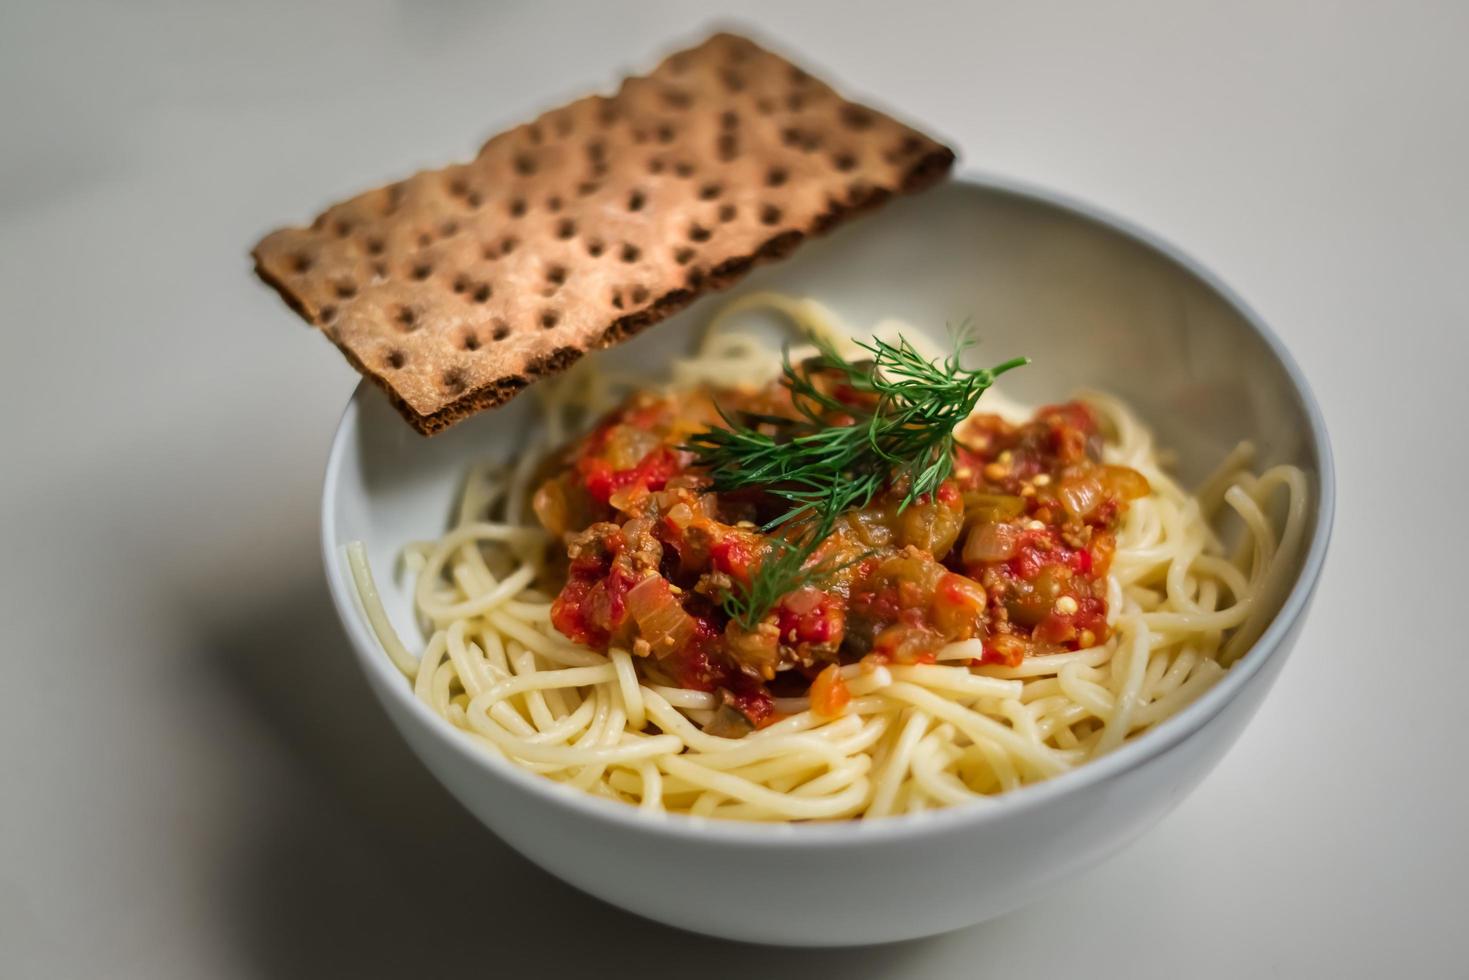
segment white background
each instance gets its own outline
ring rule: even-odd
[[[1465,976],[1469,966],[1466,758],[1465,436],[1469,385],[1469,19],[1462,5],[1243,4],[742,4],[740,16],[858,94],[876,95],[960,146],[965,167],[1055,188],[1146,225],[1215,269],[1278,329],[1316,388],[1334,440],[1341,491],[1336,536],[1310,624],[1271,698],[1217,773],[1143,842],[1027,911],[937,939],[862,951],[794,952],[728,945],[666,930],[582,897],[518,858],[465,815],[406,753],[358,678],[328,604],[317,555],[317,495],[328,439],[356,378],[337,353],[252,280],[245,251],[261,233],[358,189],[470,153],[492,131],[640,66],[714,17],[711,4],[326,4],[292,3],[25,5],[0,8],[0,608],[5,676],[0,708],[0,974],[7,977],[554,976],[597,970],[657,977],[904,976]],[[873,903],[902,903],[873,881]]]

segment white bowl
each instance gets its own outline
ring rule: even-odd
[[[1324,423],[1305,382],[1275,336],[1225,287],[1174,250],[1135,229],[1056,197],[966,180],[900,202],[755,274],[730,293],[710,298],[603,357],[655,373],[690,341],[691,329],[733,294],[770,288],[817,297],[856,327],[893,315],[942,337],[945,323],[973,317],[990,363],[1024,352],[1036,363],[1006,379],[1009,393],[1032,403],[1058,399],[1085,385],[1125,396],[1177,454],[1183,477],[1200,477],[1242,438],[1259,446],[1262,463],[1291,462],[1305,469],[1312,489],[1305,549],[1272,622],[1242,661],[1196,703],[1097,762],[991,801],[917,815],[825,825],[751,825],[670,815],[657,817],[562,786],[486,755],[418,701],[374,638],[360,610],[342,552],[347,541],[364,540],[390,616],[410,644],[418,638],[409,592],[394,580],[395,555],[406,542],[441,535],[468,463],[511,451],[532,407],[526,397],[426,441],[409,430],[375,389],[362,385],[345,412],[330,455],[323,496],[323,549],[332,596],[373,690],[418,757],[468,809],[512,846],[559,878],[617,906],[684,929],[740,940],[810,946],[882,943],[947,931],[1007,912],[1121,848],[1174,807],[1219,761],[1268,692],[1299,632],[1325,555],[1333,511],[1333,476]]]

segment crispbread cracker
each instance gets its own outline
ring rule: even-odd
[[[794,65],[739,36],[720,33],[694,48],[670,56],[650,76],[627,79],[615,97],[586,97],[490,139],[472,162],[416,175],[332,206],[307,228],[287,228],[268,235],[254,249],[257,273],[308,321],[322,328],[357,369],[383,387],[409,423],[426,435],[509,399],[535,379],[564,369],[590,349],[609,346],[674,312],[705,292],[730,284],[760,261],[786,254],[803,240],[899,193],[919,189],[944,176],[955,158],[949,149],[874,109],[851,103]]]

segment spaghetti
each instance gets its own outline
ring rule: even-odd
[[[1263,628],[1264,606],[1295,559],[1305,525],[1306,477],[1290,465],[1251,473],[1252,449],[1242,444],[1194,495],[1187,494],[1164,469],[1148,429],[1119,400],[1093,392],[1082,397],[1110,435],[1101,459],[1145,476],[1148,488],[1122,515],[1105,581],[1106,642],[996,664],[979,636],[946,644],[922,662],[864,660],[831,668],[844,695],[838,711],[803,696],[776,696],[769,724],[737,737],[716,733],[720,698],[712,692],[660,682],[640,666],[644,658],[614,644],[604,653],[570,641],[552,623],[557,573],[548,560],[550,538],[529,513],[536,463],[643,382],[587,366],[539,386],[541,426],[514,466],[493,463],[472,471],[453,528],[437,541],[410,545],[404,563],[415,576],[414,606],[429,639],[418,657],[405,647],[386,617],[360,542],[348,546],[348,561],[368,620],[387,653],[424,703],[485,750],[552,779],[651,811],[745,820],[800,821],[878,817],[976,801],[1076,768],[1165,720],[1217,682]],[[728,306],[711,324],[696,355],[673,365],[672,388],[759,386],[780,372],[780,358],[757,338],[720,329],[730,316],[752,309],[771,309],[840,349],[852,341],[814,301],[757,293]],[[1228,550],[1210,521],[1225,510],[1237,515],[1244,528],[1237,547]],[[1027,414],[990,391],[982,410],[1017,419]],[[901,325],[883,323],[873,333],[892,336]],[[1269,516],[1283,499],[1279,529]]]

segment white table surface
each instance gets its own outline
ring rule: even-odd
[[[407,754],[359,679],[326,598],[316,546],[317,496],[327,443],[356,375],[251,277],[245,251],[259,234],[355,189],[470,153],[484,135],[637,66],[718,15],[710,4],[268,3],[5,5],[0,10],[0,418],[0,609],[7,680],[0,723],[0,969],[3,977],[550,976],[631,971],[646,977],[846,976],[1469,976],[1464,612],[1466,420],[1469,416],[1469,76],[1467,8],[1254,3],[1233,10],[1134,5],[742,3],[742,16],[857,93],[875,93],[961,146],[967,167],[1059,189],[1145,224],[1213,267],[1278,329],[1314,383],[1334,439],[1341,493],[1336,536],[1311,623],[1276,689],[1232,753],[1196,793],[1139,844],[1030,909],[939,939],[859,951],[791,952],[719,943],[653,926],[582,896],[531,866],[474,823]]]

